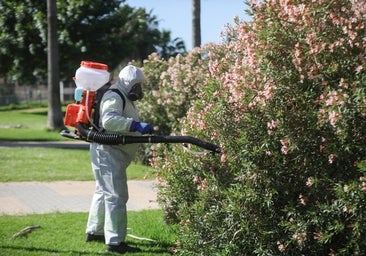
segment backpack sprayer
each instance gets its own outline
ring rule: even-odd
[[[105,64],[94,62],[82,61],[80,66],[77,70],[74,79],[77,87],[74,94],[75,103],[67,105],[64,123],[66,126],[70,126],[76,128],[75,132],[73,133],[68,130],[64,130],[60,132],[61,135],[68,138],[109,145],[129,144],[138,143],[185,143],[192,144],[210,151],[214,153],[220,153],[221,151],[220,147],[194,137],[188,136],[157,136],[153,135],[137,136],[128,136],[110,132],[107,133],[91,129],[93,122],[91,116],[93,104],[96,95],[96,91],[99,89],[109,81],[110,75],[108,71],[108,66]]]

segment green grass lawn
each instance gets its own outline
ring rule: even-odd
[[[88,150],[74,149],[62,149],[54,148],[30,147],[14,148],[0,147],[0,182],[21,181],[50,181],[73,180],[84,181],[86,180],[94,180],[92,173],[90,159]],[[155,176],[151,167],[134,163],[129,166],[127,170],[128,179],[154,179]]]
[[[87,150],[44,148],[0,148],[0,182],[19,181],[31,181],[88,180],[93,180],[89,154]],[[57,132],[51,132],[46,130],[47,118],[47,107],[23,108],[13,110],[8,108],[0,108],[0,141],[67,141],[71,139],[63,137]],[[146,166],[134,163],[129,167],[127,171],[129,179],[154,179],[152,169]]]
[[[48,255],[116,255],[107,253],[104,244],[96,243],[84,243],[87,213],[53,213],[51,214],[37,214],[22,216],[0,216],[0,256],[19,255],[31,256]],[[24,147],[18,148],[0,147],[0,182],[23,181],[50,181],[73,180],[93,180],[88,150],[72,149],[44,148],[39,147],[31,148]],[[128,233],[136,236],[149,238],[156,241],[141,241],[128,237],[127,241],[133,245],[137,246],[144,252],[133,255],[171,255],[171,251],[175,245],[177,230],[176,226],[169,226],[163,221],[164,213],[160,210],[145,210],[147,211],[129,212],[128,217],[129,228]],[[47,108],[35,108],[31,109],[20,109],[16,110],[0,109],[0,141],[46,141],[69,140],[61,136],[57,132],[50,132],[46,130],[47,114]],[[152,168],[138,164],[132,164],[127,170],[128,179],[154,179]],[[13,235],[28,226],[39,225],[42,227],[24,237],[12,239]]]
[[[106,248],[104,244],[94,242],[90,243],[84,242],[85,236],[85,227],[87,219],[87,213],[54,213],[50,214],[19,216],[0,216],[0,256],[21,255],[27,256],[50,255],[115,255],[106,252]],[[170,251],[175,247],[175,239],[176,227],[172,226],[167,226],[164,222],[162,217],[163,213],[159,210],[149,210],[138,212],[129,212],[128,217],[128,233],[140,237],[148,238],[155,241],[144,241],[129,237],[127,237],[127,242],[142,249],[142,253],[136,253],[135,256],[144,255],[171,255]],[[13,235],[28,226],[34,225],[40,225],[41,227],[31,233],[26,237],[12,238]]]
[[[40,141],[62,141],[67,139],[59,135],[59,132],[47,131],[47,108],[43,107],[44,108],[22,109],[18,110],[14,110],[0,111],[0,141]]]

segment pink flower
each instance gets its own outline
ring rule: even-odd
[[[197,187],[198,190],[202,191],[206,189],[207,187],[207,182],[206,178],[202,180],[201,181],[201,182]]]
[[[359,74],[363,69],[363,65],[358,65],[360,66],[356,67],[356,74]]]
[[[304,244],[303,243],[307,240],[307,236],[305,232],[297,231],[293,234],[292,238],[293,238],[300,246]]]
[[[222,163],[223,161],[223,163],[226,162],[228,157],[227,158],[227,154],[222,154],[220,159]]]
[[[311,187],[314,183],[314,179],[311,177],[309,177],[306,182],[306,186]]]
[[[279,122],[278,120],[274,121],[276,120],[272,120],[268,122],[267,121],[268,133],[270,135],[272,135],[274,131],[273,131],[277,126]]]
[[[343,212],[349,212],[350,210],[349,206],[345,205],[343,208]]]
[[[316,240],[318,240],[322,237],[321,234],[322,233],[316,232],[313,233],[313,238]]]
[[[286,250],[286,245],[285,245],[279,241],[277,242],[278,250],[281,252],[285,252]]]
[[[328,157],[328,160],[331,165],[334,161],[336,157],[334,154],[330,154]]]
[[[195,176],[193,180],[194,184],[197,184],[197,189],[202,191],[206,189],[207,187],[207,182],[206,178],[203,179],[197,176]]]
[[[300,194],[299,196],[300,202],[302,205],[307,205],[308,201],[308,197],[304,195]]]
[[[193,180],[194,184],[196,184],[200,183],[201,179],[197,176],[195,176]]]
[[[366,191],[366,182],[362,182],[361,185],[361,189],[362,191]]]
[[[275,129],[277,126],[279,122],[278,120],[274,121],[276,120],[271,120],[271,121],[267,123],[267,127],[270,129]]]
[[[341,117],[340,113],[335,111],[331,111],[330,113],[329,111],[328,117],[330,124],[334,127]]]
[[[281,152],[285,155],[287,155],[289,151],[288,145],[288,141],[287,139],[283,139],[281,140],[280,141],[282,145],[281,150]]]

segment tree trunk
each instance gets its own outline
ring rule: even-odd
[[[63,121],[63,117],[61,109],[60,91],[59,78],[59,57],[57,35],[57,13],[56,0],[47,0],[47,8],[48,30],[48,40],[47,44],[48,52],[47,56],[48,78],[48,123],[47,125],[49,130],[61,130],[64,126]]]
[[[200,47],[201,45],[201,22],[200,18],[201,8],[201,4],[200,0],[192,0],[192,44],[193,48],[196,47]]]

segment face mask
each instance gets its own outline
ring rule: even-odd
[[[140,83],[138,83],[134,85],[133,86],[128,94],[128,98],[132,101],[140,100],[142,99],[144,95],[142,91],[142,88]]]

